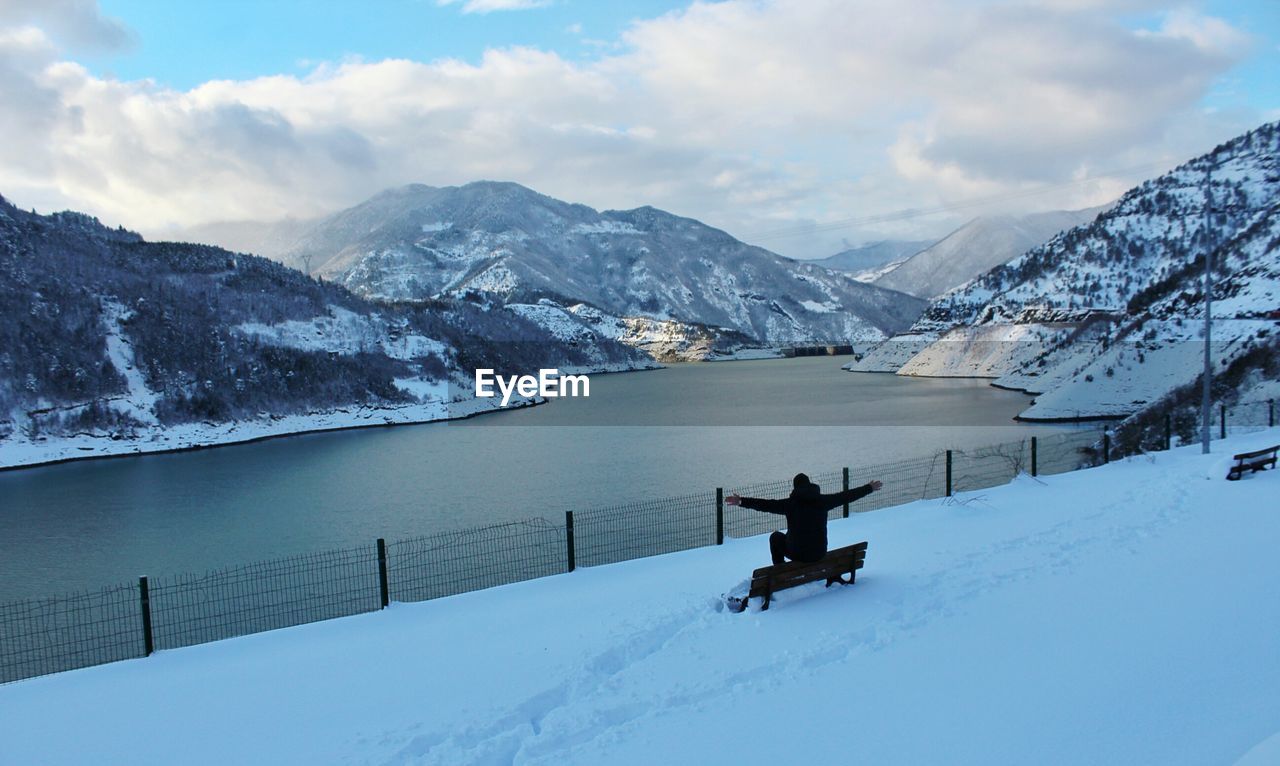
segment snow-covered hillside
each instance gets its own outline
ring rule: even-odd
[[[623,211],[602,211],[557,200],[512,183],[478,182],[459,187],[435,188],[418,184],[390,190],[308,226],[291,245],[272,254],[287,263],[338,281],[365,297],[399,300],[472,295],[505,303],[532,304],[551,299],[563,308],[585,303],[621,321],[640,319],[677,322],[689,326],[678,332],[698,333],[705,329],[759,344],[782,345],[879,339],[911,325],[925,304],[909,296],[860,283],[847,276],[743,244],[723,231],[649,207]]]
[[[769,611],[723,611],[720,595],[769,559],[764,537],[562,575],[359,616],[202,645],[0,687],[0,762],[52,766],[93,763],[168,764],[471,764],[836,763],[851,760],[881,764],[1272,764],[1280,754],[1280,668],[1275,647],[1280,621],[1274,583],[1280,576],[1280,471],[1226,482],[1227,455],[1280,442],[1280,428],[1214,443],[1214,455],[1202,456],[1196,446],[1061,475],[854,516],[831,524],[832,545],[869,541],[867,564],[854,586],[825,590],[817,584],[779,594]]]
[[[1097,207],[1078,211],[1053,211],[1019,216],[1009,215],[980,217],[969,222],[935,244],[912,255],[894,268],[875,277],[873,284],[931,300],[1001,265],[1046,242],[1057,234],[1093,220],[1106,207]]]
[[[1076,228],[936,300],[903,340],[933,335],[939,339],[899,365],[902,374],[993,377],[999,385],[1041,395],[1022,416],[1029,419],[1123,416],[1140,410],[1173,389],[1196,380],[1202,370],[1204,299],[1202,288],[1205,252],[1214,250],[1214,358],[1220,370],[1255,349],[1274,345],[1280,308],[1280,122],[1261,127],[1136,188],[1091,223]],[[906,342],[891,345],[863,368],[883,369],[903,357]]]
[[[829,269],[848,272],[855,275],[882,268],[890,264],[897,264],[933,245],[937,240],[880,240],[842,251],[834,255],[819,259],[806,261]]]
[[[145,242],[137,235],[71,212],[44,216],[19,210],[0,198],[0,467],[98,456],[183,449],[311,430],[432,420],[483,411],[489,402],[455,402],[476,366],[528,372],[548,367],[609,371],[654,366],[650,358],[603,334],[582,345],[505,308],[455,300],[410,306],[376,304],[271,261],[202,245]]]
[[[934,302],[926,316],[929,321],[963,324],[1011,321],[1027,308],[1133,312],[1151,305],[1147,291],[1167,292],[1171,289],[1196,289],[1194,264],[1209,247],[1221,247],[1266,216],[1280,199],[1280,123],[1271,123],[1258,128],[1133,189],[1091,223],[1066,232]]]

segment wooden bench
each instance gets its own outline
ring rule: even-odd
[[[1277,463],[1277,451],[1280,450],[1280,445],[1251,452],[1238,454],[1232,457],[1238,462],[1231,467],[1226,479],[1231,480],[1238,480],[1245,471],[1258,472],[1270,467],[1274,468]]]
[[[745,610],[751,597],[764,597],[762,610],[767,610],[773,594],[781,590],[824,579],[828,587],[834,583],[854,584],[857,570],[863,567],[868,543],[864,542],[830,551],[818,562],[791,562],[759,568],[754,570],[748,595],[739,602],[735,610],[740,612]]]

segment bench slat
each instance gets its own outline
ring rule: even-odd
[[[845,555],[838,557],[825,558],[818,562],[788,562],[785,569],[780,567],[763,567],[753,571],[753,579],[761,579],[771,576],[776,580],[784,579],[796,573],[802,574],[818,570],[824,570],[846,566],[853,562],[860,562],[865,560],[865,552],[853,555]],[[793,566],[797,563],[802,566]]]
[[[846,566],[827,568],[785,577],[775,577],[772,581],[772,588],[774,592],[796,586],[827,579],[837,579],[842,576],[863,568],[863,562],[859,561]],[[769,578],[765,577],[752,582],[752,595],[763,595],[769,583]]]
[[[1266,455],[1274,458],[1280,448],[1280,444],[1272,447],[1258,450],[1253,452],[1242,453],[1232,456],[1236,460],[1248,460],[1252,458],[1259,457]]]
[[[760,576],[771,572],[776,575],[794,570],[810,568],[847,554],[865,557],[867,546],[866,541],[856,544],[829,551],[824,557],[817,562],[806,562],[792,561],[777,565],[773,565],[759,568],[754,571],[753,576]]]
[[[844,575],[849,575],[851,582],[857,570],[863,568],[868,543],[864,542],[830,551],[818,562],[791,562],[760,568],[753,572],[750,591],[747,598],[764,597],[763,609],[767,609],[773,593],[792,587],[821,580],[842,580]]]
[[[1269,467],[1275,467],[1277,463],[1276,452],[1280,449],[1280,445],[1252,452],[1238,454],[1232,457],[1238,462],[1231,467],[1227,476],[1227,480],[1239,480],[1245,471],[1256,472],[1262,471]]]

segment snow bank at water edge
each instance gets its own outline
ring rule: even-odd
[[[17,432],[0,443],[0,470],[85,459],[182,451],[250,442],[283,436],[375,426],[416,424],[470,416],[501,409],[491,398],[447,403],[438,397],[439,392],[449,390],[446,383],[411,378],[395,380],[397,387],[423,398],[418,404],[375,406],[355,405],[310,413],[280,416],[263,416],[257,419],[216,423],[187,423],[168,426],[155,425],[136,429],[134,437],[116,439],[106,435],[84,433],[66,437],[37,437],[34,441]],[[521,399],[512,406],[527,406],[535,402]]]
[[[1100,763],[1221,764],[1265,762],[1280,732],[1280,656],[1274,651],[1280,616],[1273,585],[1280,576],[1280,471],[1224,481],[1230,454],[1280,442],[1280,428],[1216,442],[1210,457],[1192,447],[945,499],[924,501],[831,523],[831,545],[870,541],[867,564],[854,587],[784,591],[768,612],[728,613],[718,596],[768,559],[764,537],[566,574],[420,604],[396,604],[386,611],[214,643],[0,687],[0,762],[13,763],[225,764],[230,763],[519,764],[784,763]]]
[[[843,369],[851,371],[896,373],[915,356],[925,350],[939,338],[936,333],[907,333],[893,336],[879,344],[859,360],[845,365]]]

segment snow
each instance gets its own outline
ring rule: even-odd
[[[802,300],[798,302],[807,310],[816,313],[836,313],[844,310],[838,303],[830,301],[821,303],[810,300]]]
[[[420,378],[395,378],[392,383],[399,389],[415,396],[421,402],[445,402],[449,400],[449,385],[447,381],[441,380],[431,380]]]
[[[770,610],[735,614],[719,609],[720,595],[768,559],[764,538],[622,563],[374,613],[214,643],[0,687],[0,762],[17,764],[170,763],[552,764],[751,763],[1070,763],[1273,764],[1280,746],[1280,659],[1275,650],[1280,604],[1274,597],[1280,539],[1280,471],[1224,481],[1230,454],[1280,442],[1280,429],[1215,441],[1213,455],[1201,456],[1198,445],[1082,471],[864,514],[830,524],[832,546],[869,540],[867,565],[853,587],[825,590],[817,585],[780,593]]]
[[[256,337],[264,343],[307,351],[319,351],[348,355],[366,351],[380,350],[391,358],[407,361],[427,356],[435,356],[443,360],[448,358],[448,347],[441,342],[419,335],[407,334],[394,341],[389,341],[387,328],[377,315],[365,316],[337,306],[329,306],[327,314],[318,316],[306,321],[291,320],[275,324],[243,323],[235,327],[236,332]]]
[[[644,233],[631,224],[623,221],[602,220],[590,223],[581,223],[571,227],[570,232],[576,234],[620,234],[639,235]]]
[[[957,328],[946,334],[906,362],[897,373],[902,375],[948,377],[997,377],[1020,366],[1044,352],[1048,343],[1067,331],[1061,328],[1056,329],[1038,324],[1005,325],[1001,324]]]
[[[520,278],[500,262],[482,271],[478,275],[466,279],[463,283],[452,286],[452,289],[465,289],[479,291],[486,291],[501,294],[510,294],[520,285]]]
[[[1019,417],[1029,420],[1046,420],[1092,416],[1118,416],[1131,414],[1156,401],[1172,388],[1194,382],[1203,372],[1203,341],[1196,323],[1186,323],[1181,329],[1171,322],[1150,322],[1152,328],[1159,327],[1160,340],[1146,341],[1128,340],[1113,344],[1101,351],[1090,349],[1087,355],[1079,353],[1082,349],[1068,346],[1064,356],[1048,369],[1044,379],[1032,390],[1043,391]],[[1263,320],[1215,320],[1215,339],[1212,348],[1213,361],[1218,370],[1250,348],[1248,340],[1268,325]],[[1245,400],[1267,398],[1258,393],[1245,392]]]
[[[504,308],[533,322],[547,330],[551,336],[559,340],[592,342],[597,333],[571,311],[551,301],[545,299],[537,304],[507,303]]]
[[[936,341],[939,336],[935,333],[907,333],[893,336],[880,343],[857,361],[845,365],[842,369],[861,372],[884,372],[895,373],[905,364]]]
[[[104,302],[103,318],[107,353],[112,364],[126,379],[128,391],[124,399],[113,399],[110,403],[113,408],[144,424],[156,424],[154,410],[158,395],[149,389],[141,371],[136,368],[132,345],[120,326],[120,322],[129,318],[131,312],[119,303]]]
[[[907,260],[906,258],[891,261],[878,267],[865,270],[853,274],[852,278],[859,282],[868,283],[872,283],[901,266]]]
[[[19,432],[0,442],[0,467],[32,466],[87,458],[160,453],[234,444],[296,434],[376,426],[414,424],[461,417],[497,409],[493,400],[481,399],[447,402],[448,384],[416,378],[395,379],[396,386],[421,398],[418,404],[375,406],[356,405],[293,415],[262,416],[256,419],[214,423],[188,423],[166,426],[157,424],[136,429],[136,436],[118,439],[103,435],[80,434],[66,437],[38,437],[34,442]],[[515,406],[525,406],[531,402],[521,400]]]
[[[1200,273],[1191,260],[1213,242],[1220,259],[1214,291],[1214,341],[1219,359],[1231,360],[1274,331],[1262,319],[1280,306],[1280,210],[1274,203],[1280,191],[1280,175],[1275,174],[1280,134],[1274,124],[1263,126],[1132,190],[1094,222],[1013,259],[1009,268],[995,270],[941,296],[912,329],[945,332],[954,324],[977,326],[957,331],[901,366],[902,373],[924,375],[989,375],[997,377],[996,385],[1043,394],[1023,418],[1097,417],[1129,414],[1200,374],[1192,347],[1196,340],[1181,323],[1204,313]],[[1015,353],[985,357],[972,342],[1002,331],[980,328],[1034,324],[1076,324],[1078,329],[1059,335],[1043,334],[1044,355]],[[1216,199],[1212,237],[1206,237],[1206,204]],[[1146,344],[1144,366],[1131,364],[1135,347]],[[1135,341],[1140,333],[1142,342],[1121,351],[1114,343]],[[1233,200],[1224,216],[1223,199]]]

